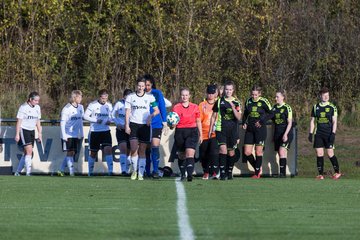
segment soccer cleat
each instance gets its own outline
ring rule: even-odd
[[[57,174],[58,176],[63,177],[64,177],[65,173],[64,175],[64,172],[58,171]]]
[[[21,176],[19,172],[15,172],[14,175],[15,176]]]
[[[202,179],[204,180],[208,180],[209,178],[209,173],[204,173]]]
[[[72,177],[74,177],[76,175],[73,173],[68,174]]]
[[[315,177],[317,178],[315,179],[320,180],[324,180],[324,176],[323,175],[319,175]]]
[[[155,179],[159,179],[159,174],[157,173],[153,173],[152,178]]]
[[[228,175],[228,180],[233,180],[233,177],[232,172],[229,172]]]
[[[31,176],[31,173],[26,173],[26,176]]]
[[[192,182],[193,178],[192,176],[188,176],[187,179],[188,182]]]
[[[286,178],[286,174],[282,173],[280,173],[279,178]]]
[[[212,175],[212,179],[214,180],[218,180],[218,177],[216,173],[214,172]]]
[[[227,179],[226,176],[227,175],[222,175],[221,173],[220,178],[220,180],[225,181]]]
[[[131,176],[131,180],[136,180],[137,178],[137,173],[138,172],[134,171]]]
[[[261,177],[260,178],[260,173],[257,175],[255,174],[250,178],[255,179],[260,179]]]
[[[340,173],[334,173],[332,177],[332,179],[337,180],[343,175]]]
[[[138,176],[138,180],[143,181],[144,179],[144,177],[143,176],[139,174]]]

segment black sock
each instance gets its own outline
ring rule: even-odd
[[[227,156],[227,166],[228,176],[232,175],[230,176],[232,176],[233,168],[236,161],[236,159],[235,161],[236,157],[235,155],[233,156]]]
[[[185,160],[178,159],[178,165],[181,173],[181,177],[184,177],[185,175],[185,170],[186,172],[185,165]]]
[[[225,154],[219,154],[219,163],[220,173],[220,177],[221,177],[225,178],[226,174],[226,163],[227,155]]]
[[[333,166],[335,173],[339,173],[339,166],[338,161],[336,156],[334,154],[334,156],[330,158],[330,160]]]
[[[186,158],[186,164],[187,178],[189,178],[187,179],[192,178],[192,173],[193,175],[195,161],[194,158]]]
[[[256,164],[254,156],[252,154],[248,156],[246,156],[247,160],[255,170],[256,167]]]
[[[286,167],[287,159],[285,158],[280,158],[280,175],[286,175]]]
[[[317,167],[319,175],[323,175],[324,162],[324,158],[322,155],[321,157],[317,157]]]
[[[205,157],[201,159],[201,163],[203,170],[204,173],[209,173],[209,162],[208,157]]]
[[[255,169],[255,175],[258,175],[260,173],[260,169],[262,165],[262,158],[264,157],[260,156],[256,156]]]
[[[214,155],[212,159],[213,159],[212,162],[212,167],[213,173],[218,174],[219,172],[219,155]]]

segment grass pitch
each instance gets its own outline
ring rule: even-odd
[[[38,176],[26,177],[0,176],[0,239],[179,239],[176,206],[177,197],[174,179],[135,181],[120,177],[63,177]],[[337,181],[329,179],[317,181],[312,178],[277,179],[267,178],[257,180],[246,178],[236,178],[232,181],[206,181],[196,178],[192,183],[184,182],[187,198],[187,206],[190,220],[196,239],[357,239],[360,234],[360,180],[343,178]]]

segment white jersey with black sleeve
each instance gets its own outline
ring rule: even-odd
[[[64,106],[64,107],[61,112],[61,120],[60,124],[61,128],[61,138],[65,140],[69,138],[83,138],[84,134],[83,133],[83,122],[84,110],[83,105],[79,104],[76,106],[70,103],[69,103]]]
[[[112,113],[112,117],[114,122],[117,126],[119,125],[123,127],[124,127],[125,123],[125,112],[126,114],[125,105],[125,100],[123,99],[115,103]]]
[[[22,129],[31,130],[29,131],[35,130],[36,125],[38,120],[42,119],[41,118],[41,110],[39,105],[32,106],[28,103],[27,102],[23,104],[22,104],[19,109],[17,114],[17,118],[22,120],[21,123],[21,127]]]
[[[152,94],[146,93],[145,93],[141,96],[137,95],[137,93],[132,93],[127,96],[125,103],[125,108],[127,109],[131,109],[131,115],[129,121],[134,123],[141,124],[146,124],[148,118],[150,114],[150,106],[156,107],[157,105],[155,98]]]
[[[106,125],[107,122],[112,120],[111,114],[112,110],[112,104],[108,102],[104,103],[106,104],[102,104],[97,100],[90,103],[87,108],[84,115],[84,119],[90,122],[90,131],[93,132],[99,132],[108,131],[110,130],[109,125]],[[97,120],[101,120],[100,124]]]

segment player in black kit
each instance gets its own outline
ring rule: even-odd
[[[252,165],[255,170],[255,174],[251,178],[260,178],[261,174],[261,170],[263,153],[264,146],[267,135],[266,122],[272,118],[271,106],[269,102],[266,98],[261,97],[261,88],[258,86],[254,86],[251,91],[251,97],[246,100],[244,108],[243,123],[243,129],[245,129],[244,152],[244,160],[248,161]],[[255,145],[255,149],[256,161],[252,153],[254,144]]]
[[[287,152],[293,139],[292,124],[293,114],[291,106],[284,102],[285,97],[286,99],[286,94],[285,90],[278,90],[276,93],[276,104],[272,107],[273,117],[272,119],[274,124],[274,143],[275,151],[278,152],[279,157],[280,169],[280,177],[286,177]]]
[[[336,180],[340,178],[341,175],[337,158],[334,153],[334,146],[335,136],[337,128],[337,109],[335,105],[329,102],[329,88],[323,87],[320,92],[320,99],[321,101],[313,106],[311,113],[310,130],[309,134],[308,139],[311,143],[314,139],[313,147],[316,149],[317,160],[318,176],[315,178],[323,181],[324,177],[323,173],[324,163],[324,147],[333,166],[334,172],[332,178]]]

